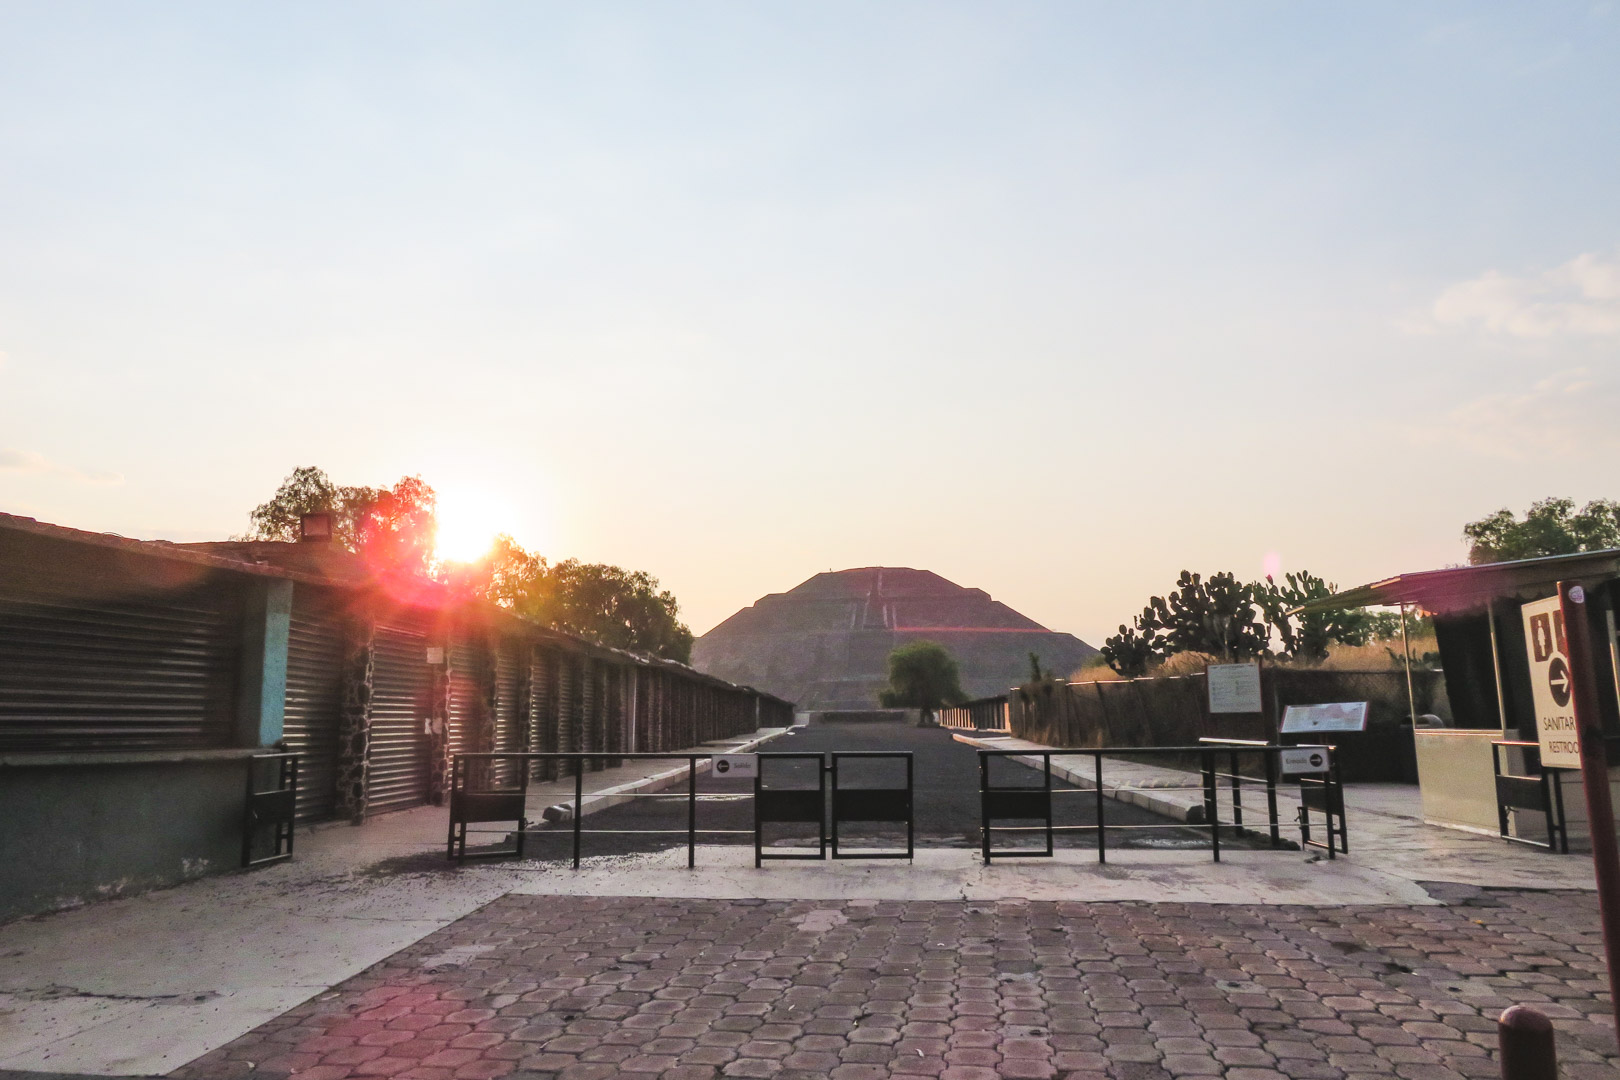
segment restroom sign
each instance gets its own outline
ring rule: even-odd
[[[1569,664],[1563,617],[1559,598],[1555,596],[1524,604],[1522,609],[1541,760],[1543,767],[1581,768],[1579,740],[1573,705],[1573,679]]]

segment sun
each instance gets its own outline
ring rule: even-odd
[[[489,553],[498,534],[510,531],[510,509],[504,502],[486,492],[464,489],[437,492],[437,525],[435,556],[439,561],[458,562],[472,562]]]

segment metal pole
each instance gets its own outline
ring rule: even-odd
[[[688,759],[689,770],[688,780],[688,869],[695,868],[696,801],[696,780],[697,772],[696,767],[697,757],[693,756]]]
[[[981,819],[981,855],[983,863],[988,866],[991,862],[990,843],[990,819],[988,809],[988,791],[989,787],[988,772],[989,756],[981,749],[979,756]]]
[[[1416,710],[1411,664],[1411,653],[1407,625],[1407,609],[1404,601],[1400,605],[1400,615],[1405,673],[1409,702],[1409,710],[1414,732],[1414,739],[1419,717]]]
[[[1571,702],[1579,737],[1580,753],[1611,998],[1620,1035],[1620,927],[1620,854],[1617,850],[1614,812],[1610,791],[1606,747],[1598,705],[1584,587],[1573,583],[1560,581],[1558,588],[1570,668]]]
[[[1046,848],[1046,854],[1051,857],[1054,853],[1054,844],[1053,821],[1051,794],[1051,752],[1043,754],[1044,770],[1044,788],[1046,808],[1046,828],[1045,832]]]
[[[1095,756],[1095,777],[1097,828],[1097,847],[1099,863],[1106,863],[1105,823],[1104,810],[1105,799],[1103,791],[1102,772],[1102,754],[1098,752]]]
[[[574,759],[575,770],[574,775],[575,785],[572,839],[573,849],[573,868],[578,870],[580,863],[581,825],[582,813],[582,791],[584,764],[583,759]]]
[[[1558,1080],[1558,1074],[1553,1026],[1546,1016],[1528,1006],[1513,1006],[1503,1012],[1498,1022],[1501,1074],[1503,1080]]]
[[[1270,840],[1273,848],[1280,847],[1281,840],[1276,785],[1277,763],[1276,754],[1281,752],[1267,747],[1262,753],[1265,768],[1267,793]]]
[[[1487,615],[1493,659],[1493,666],[1496,694],[1498,699],[1500,727],[1503,741],[1509,740],[1507,712],[1500,656],[1494,598],[1487,600]]]

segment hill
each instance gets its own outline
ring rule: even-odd
[[[909,568],[870,567],[817,574],[788,592],[769,594],[724,621],[695,642],[692,663],[701,671],[758,688],[796,702],[800,709],[862,709],[876,706],[878,692],[886,683],[886,658],[895,646],[918,639],[936,640],[947,648],[960,665],[963,689],[973,698],[1002,692],[1028,675],[1028,653],[1037,653],[1044,668],[1061,674],[1073,670],[1097,650],[1072,635],[1051,631],[978,589],[965,588],[931,572]]]

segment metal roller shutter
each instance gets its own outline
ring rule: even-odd
[[[495,673],[494,730],[493,749],[500,752],[514,752],[523,750],[524,734],[519,725],[519,711],[520,659],[525,653],[512,644],[503,644],[496,653]],[[515,781],[519,774],[517,761],[499,762],[494,773],[497,782]]]
[[[342,622],[317,603],[303,603],[296,595],[289,636],[284,723],[284,737],[288,750],[299,754],[299,787],[297,799],[297,819],[300,823],[326,820],[334,814],[345,638]]]
[[[430,758],[425,723],[430,714],[431,670],[426,661],[427,636],[414,630],[396,627],[377,627],[372,697],[367,812],[372,813],[418,805],[427,800]]]
[[[447,741],[449,754],[473,752],[480,748],[474,744],[473,731],[478,710],[480,658],[475,647],[467,642],[451,643],[448,653],[450,661],[450,685]]]
[[[146,597],[123,595],[113,601],[88,598],[0,583],[0,751],[100,751],[209,748],[230,745],[233,737],[233,701],[240,637],[224,588],[195,588]]]
[[[558,749],[557,706],[557,656],[551,649],[540,649],[535,651],[532,662],[530,722],[530,748],[538,752],[554,752]],[[544,780],[555,779],[557,775],[554,761],[537,761],[532,764],[531,779]]]

